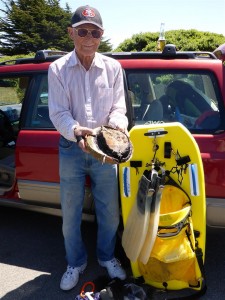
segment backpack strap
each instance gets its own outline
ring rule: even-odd
[[[178,188],[183,192],[184,192],[187,197],[189,200],[190,205],[191,205],[191,201],[190,197],[186,191],[170,176],[170,171],[166,170],[165,173],[165,185],[171,185]]]
[[[200,235],[200,232],[198,232],[194,231],[195,238],[196,244],[194,250],[199,267],[200,271],[201,271],[202,277],[204,280],[205,283],[205,270],[203,260],[203,254],[202,250],[198,245],[198,244],[196,237]],[[183,190],[179,184],[175,182],[175,181],[170,175],[170,171],[166,171],[166,183],[164,184],[172,185],[178,188],[184,192],[188,198],[191,205],[191,200],[189,196],[186,192],[187,191]]]

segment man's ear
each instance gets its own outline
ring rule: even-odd
[[[72,27],[68,27],[67,30],[68,33],[71,39],[73,40],[73,28]]]

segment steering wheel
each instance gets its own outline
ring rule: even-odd
[[[13,141],[15,142],[16,140],[13,127],[11,123],[9,118],[6,113],[1,110],[0,111],[0,140],[3,144],[3,146],[8,144],[9,143]]]

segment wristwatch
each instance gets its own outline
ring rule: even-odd
[[[76,130],[78,126],[75,126],[73,130],[74,130],[74,132],[75,142],[79,143],[83,138],[83,136],[81,135],[75,135],[75,130]]]
[[[81,135],[75,135],[75,142],[79,143],[83,138],[83,136]]]

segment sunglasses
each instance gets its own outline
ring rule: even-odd
[[[83,28],[77,28],[79,29],[74,28],[77,33],[79,37],[85,37],[90,33],[92,37],[98,39],[102,36],[102,32],[101,31],[96,29],[90,30]]]

